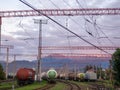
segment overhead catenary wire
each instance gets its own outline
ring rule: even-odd
[[[86,17],[84,15],[83,17],[85,21],[85,29],[88,34],[93,37],[95,36],[91,33],[93,32],[90,32],[90,30],[86,22],[93,23],[94,22],[93,19],[93,15],[91,18],[89,15],[90,20]],[[79,7],[80,8],[84,9],[84,7],[80,4],[79,0],[76,0],[77,3]]]
[[[81,27],[83,29],[84,29],[81,25],[69,16],[67,17],[77,25]],[[53,2],[50,0],[48,1],[52,3],[50,4],[53,4],[56,8],[60,9],[59,6],[58,6]],[[72,8],[71,5],[64,0],[62,1],[71,8]],[[59,22],[61,22],[57,19],[59,18],[57,18],[54,16],[53,16],[55,19],[56,20]],[[65,36],[64,34],[66,33],[60,32]],[[61,30],[59,29],[57,28],[57,30]],[[55,27],[55,26],[54,25],[54,27]],[[68,39],[68,36],[67,37]]]
[[[107,36],[108,41],[113,45],[115,46],[115,45],[109,37],[104,33],[102,29],[99,28],[99,30],[103,33],[106,38]],[[97,29],[97,28],[96,27],[96,29]]]
[[[52,23],[48,23],[57,30],[59,30],[62,35],[63,36],[59,35],[62,37],[65,36],[66,38],[66,34],[59,29],[58,27],[54,26],[54,24]],[[45,8],[46,8],[45,5],[44,6],[40,0],[38,0],[41,5]],[[59,22],[61,22],[57,19],[59,18],[56,18],[54,15],[53,17]],[[55,5],[55,2],[54,4],[52,3],[57,9],[59,7]],[[52,34],[52,36],[53,36],[53,35]]]
[[[18,25],[23,29],[25,33],[29,38],[20,39],[22,40],[28,45],[26,46],[33,47],[33,45],[26,40],[33,40],[33,42],[35,38],[32,37],[23,26],[21,19]]]
[[[21,22],[20,20],[19,25],[29,37],[32,38],[32,37],[23,26]]]
[[[92,31],[91,33],[89,28],[87,28],[88,26],[86,23],[86,21],[91,24],[93,24],[93,25],[95,29],[97,34],[94,34],[99,36],[98,37],[100,37],[98,30],[96,27],[96,18],[94,21],[93,15],[91,18],[89,15],[90,21],[88,18],[84,17],[85,23],[86,28],[85,29],[87,33],[93,37],[95,37],[92,33]],[[79,0],[76,0],[77,3],[79,7],[84,9],[80,3]],[[87,3],[85,1],[83,2]],[[86,4],[86,5],[87,5],[88,4]],[[89,31],[88,32],[88,30],[89,30]],[[98,40],[98,42],[99,42],[99,41]],[[96,36],[96,37],[97,37],[97,36]]]
[[[53,0],[48,0],[57,8],[60,8],[53,2],[51,1]]]
[[[120,29],[120,26],[116,26],[108,25],[96,24],[99,26],[103,29],[110,30]]]
[[[101,29],[101,26],[100,28],[96,22],[96,19],[94,23],[87,19],[86,20],[87,22],[91,24],[93,24],[94,27],[97,33],[96,35],[98,35],[98,38],[96,39],[99,39],[100,36],[98,30],[101,31],[102,34],[106,37],[107,37],[108,41],[113,45],[115,46],[115,45],[106,34],[107,33],[103,33],[105,32]],[[100,41],[98,41],[98,42],[99,42]]]
[[[111,55],[112,54],[102,49],[88,41],[83,38],[74,32],[64,26],[58,22],[47,15],[41,12],[30,4],[26,1],[24,0],[25,1],[22,0],[18,0],[23,3],[32,9],[36,11],[40,14],[46,17],[61,27],[65,30],[71,33],[79,38],[89,44],[102,51],[106,53]]]
[[[83,29],[84,29],[81,25],[69,16],[68,16],[75,24],[79,26]],[[71,5],[64,0],[62,1],[71,8],[72,8]],[[50,1],[56,8],[60,9],[55,3],[51,2],[51,0]]]

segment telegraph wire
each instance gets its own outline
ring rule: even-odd
[[[77,34],[64,26],[58,22],[47,15],[41,12],[30,4],[24,0],[25,1],[22,0],[18,0],[23,3],[32,9],[36,11],[40,14],[46,17],[61,27],[65,30],[71,33],[84,41],[89,44],[102,51],[106,53],[111,55],[112,54],[108,52],[97,46],[88,41]]]

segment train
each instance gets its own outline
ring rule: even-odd
[[[32,84],[34,82],[35,78],[35,71],[33,69],[29,68],[21,68],[17,71],[16,76],[16,77],[18,85],[23,86],[21,85]]]

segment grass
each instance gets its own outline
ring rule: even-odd
[[[43,82],[35,82],[32,84],[21,87],[17,88],[14,89],[16,90],[31,90],[45,86],[47,83],[46,81],[41,81]],[[5,83],[0,83],[0,90],[3,89],[1,90],[6,89],[12,89],[12,87],[14,84],[16,88],[17,85],[18,87],[17,82],[3,82]]]
[[[49,90],[62,90],[66,88],[66,85],[62,83],[58,82],[54,87]]]
[[[32,84],[18,88],[14,89],[17,90],[32,90],[38,88],[43,87],[48,83],[45,81],[41,81],[43,82],[35,82]]]
[[[3,82],[5,83],[0,83],[0,89],[7,88],[12,88],[12,84],[13,85],[17,86],[16,82]]]

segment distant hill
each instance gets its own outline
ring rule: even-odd
[[[52,55],[42,58],[42,68],[43,70],[47,70],[47,69],[52,67],[57,69],[65,65],[65,64],[71,69],[73,69],[76,64],[77,68],[83,68],[87,65],[89,64],[99,66],[101,65],[103,68],[107,68],[109,66],[109,62],[110,58],[106,58],[94,57],[84,57],[70,58],[62,56],[59,57],[55,55]],[[31,68],[36,68],[37,66],[37,60],[34,60],[30,62],[31,61],[23,60],[17,60],[17,61],[9,63],[9,72],[13,72],[15,69],[16,67],[16,71],[17,70],[22,67]],[[0,62],[3,66],[5,71],[5,67],[6,63],[4,61],[0,61]]]

